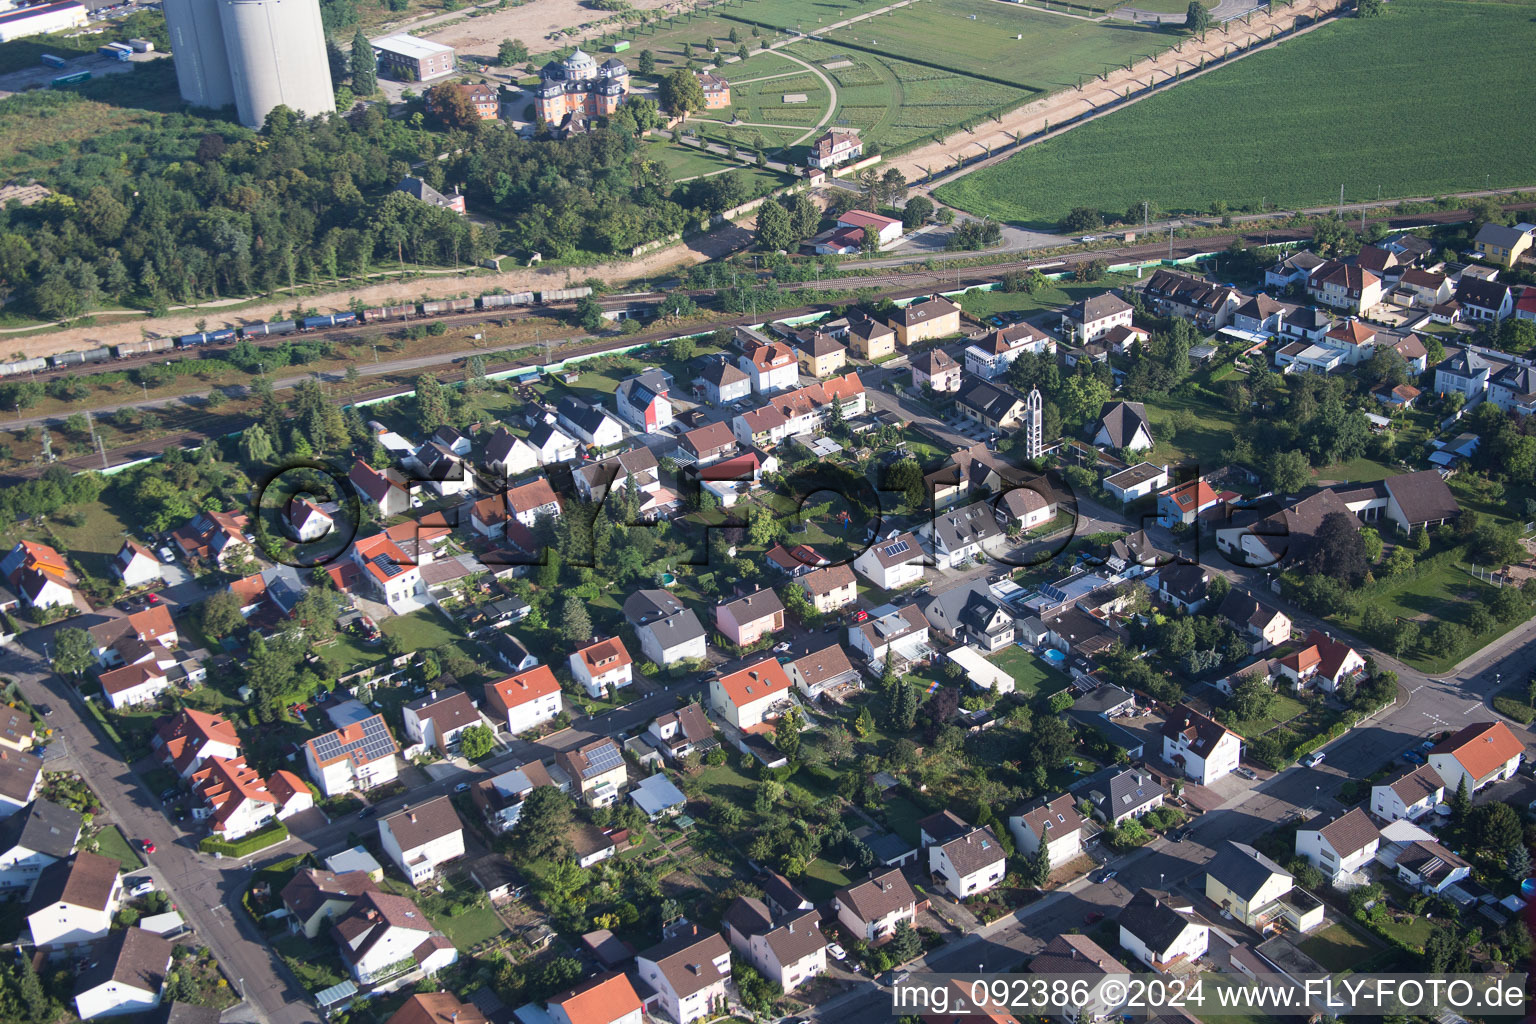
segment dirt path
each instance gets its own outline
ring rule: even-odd
[[[536,54],[553,46],[562,46],[613,30],[614,25],[597,26],[595,22],[604,21],[614,16],[611,12],[598,11],[586,6],[579,0],[537,0],[522,6],[495,11],[461,21],[425,35],[429,40],[452,46],[463,56],[494,58],[501,41],[506,38],[521,39]],[[666,14],[684,13],[688,7],[677,0],[632,0],[636,10],[658,10]],[[549,35],[558,32],[562,34],[558,40],[550,40]],[[586,24],[594,27],[584,29],[577,27]]]
[[[1103,79],[1095,77],[1081,88],[1055,93],[1015,110],[971,132],[961,132],[893,159],[890,163],[909,178],[918,178],[954,165],[958,159],[1009,145],[1020,135],[1029,135],[1053,124],[1059,124],[1148,85],[1160,85],[1179,73],[1186,78],[1200,69],[1202,58],[1211,59],[1250,43],[1268,39],[1272,30],[1288,31],[1301,16],[1317,17],[1336,8],[1338,0],[1299,0],[1294,5],[1252,17],[1250,24],[1232,20],[1207,32],[1204,43],[1192,37],[1152,59],[1111,72]],[[962,172],[966,174],[1007,158],[1019,150],[1015,149],[969,166]],[[918,186],[917,191],[925,191],[932,186]]]

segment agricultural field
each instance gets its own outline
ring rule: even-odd
[[[1336,203],[1341,181],[1348,201],[1532,184],[1531,154],[1536,148],[1536,98],[1520,75],[1489,74],[1488,69],[1519,66],[1536,42],[1536,3],[1467,4],[1436,0],[1396,0],[1381,18],[1340,20],[1093,122],[937,190],[937,199],[979,215],[1030,226],[1052,226],[1074,206],[1119,210],[1146,199],[1168,212],[1207,211],[1218,201],[1235,208],[1267,203],[1290,207]],[[1295,92],[1295,81],[1328,80],[1329,89]],[[1283,102],[1254,103],[1256,96],[1285,97]],[[1407,135],[1413,138],[1412,159],[1403,159]],[[1426,53],[1423,42],[1432,35],[1436,46]]]

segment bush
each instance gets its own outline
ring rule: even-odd
[[[257,831],[233,841],[229,841],[210,836],[200,840],[199,848],[202,852],[217,854],[228,857],[244,857],[277,844],[287,839],[289,835],[288,829],[283,822],[275,820]]]
[[[1529,725],[1536,720],[1536,710],[1529,705],[1510,697],[1504,696],[1497,696],[1493,698],[1492,705],[1495,711],[1524,725]]]

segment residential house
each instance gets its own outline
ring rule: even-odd
[[[1063,794],[1051,800],[1040,798],[1022,805],[1008,816],[1008,826],[1021,856],[1032,857],[1044,846],[1050,867],[1054,868],[1066,863],[1082,853],[1084,820],[1071,794]]]
[[[647,496],[662,490],[658,460],[650,449],[642,445],[595,462],[584,463],[573,471],[572,477],[579,494],[586,500],[599,501],[610,495],[626,494],[632,483],[643,505]]]
[[[1142,889],[1136,893],[1117,918],[1120,945],[1138,959],[1160,974],[1168,974],[1181,965],[1191,965],[1207,953],[1209,946],[1209,926],[1197,918],[1189,901],[1161,891]]]
[[[781,664],[775,658],[769,657],[729,674],[716,676],[710,680],[709,695],[711,709],[732,726],[743,732],[755,731],[765,722],[775,718],[792,703],[790,681]]]
[[[1339,888],[1361,884],[1364,878],[1353,878],[1376,857],[1381,837],[1380,832],[1364,809],[1355,807],[1316,827],[1309,822],[1298,830],[1295,837],[1295,853],[1321,871],[1331,884]]]
[[[714,405],[726,405],[747,398],[752,392],[751,378],[744,370],[724,360],[712,363],[701,373],[706,401]]]
[[[548,1015],[555,1024],[643,1024],[644,1010],[642,1002],[626,975],[622,973],[605,973],[580,984],[568,992],[551,997],[547,1004]],[[450,1024],[467,1024],[455,1018]],[[716,78],[719,83],[725,80]]]
[[[737,454],[738,443],[728,423],[717,421],[684,433],[679,442],[679,451],[698,466],[705,466],[731,458]]]
[[[1340,309],[1358,315],[1367,313],[1380,303],[1383,293],[1381,278],[1365,268],[1335,260],[1329,260],[1313,270],[1307,281],[1307,294],[1316,301],[1333,309]]]
[[[441,496],[448,497],[465,493],[473,488],[472,476],[466,471],[465,460],[448,446],[435,440],[428,440],[414,451],[405,463],[430,490]]]
[[[398,776],[396,757],[399,748],[381,714],[373,716],[308,740],[304,746],[305,760],[310,777],[326,797],[339,796],[355,790],[364,791],[393,782]]]
[[[1430,308],[1450,301],[1454,294],[1453,284],[1445,274],[1419,268],[1408,268],[1403,271],[1394,293],[1398,300],[1410,308]]]
[[[1345,681],[1359,678],[1366,669],[1364,658],[1349,645],[1334,639],[1329,635],[1314,629],[1306,639],[1306,646],[1281,659],[1279,666],[1282,674],[1298,691],[1314,686],[1332,694]]]
[[[1487,392],[1488,400],[1503,412],[1521,417],[1536,413],[1536,369],[1521,364],[1512,364],[1500,370],[1490,379]]]
[[[669,762],[676,764],[695,751],[704,752],[718,745],[713,730],[700,704],[692,702],[674,711],[665,713],[651,722],[647,731],[646,738],[652,745],[658,747]]]
[[[922,546],[915,534],[909,532],[900,535],[888,536],[883,540],[874,542],[854,559],[853,568],[877,587],[888,591],[900,589],[922,580],[926,556]]]
[[[931,656],[933,650],[929,645],[930,625],[916,603],[911,603],[899,608],[894,605],[883,605],[871,611],[867,620],[849,628],[849,640],[855,649],[863,654],[868,664],[873,667],[883,666],[888,654],[898,666],[923,660]]]
[[[1165,604],[1177,610],[1193,614],[1205,605],[1207,597],[1207,588],[1211,578],[1210,571],[1204,566],[1182,561],[1178,561],[1157,569],[1151,581],[1157,598]]]
[[[1395,867],[1400,881],[1426,894],[1438,894],[1454,884],[1469,877],[1471,873],[1471,864],[1436,841],[1419,839],[1409,844],[1396,858]]]
[[[369,891],[362,894],[347,913],[337,920],[330,930],[337,943],[342,960],[357,984],[369,984],[385,980],[414,966],[428,976],[457,961],[457,954],[451,942],[435,931],[424,913],[409,898],[382,892]]]
[[[7,818],[16,813],[36,799],[42,784],[43,759],[31,753],[0,747],[0,819]]]
[[[850,350],[856,357],[872,362],[878,361],[895,354],[897,333],[886,323],[867,317],[860,317],[852,321],[848,330]]]
[[[184,779],[188,778],[210,757],[235,758],[240,752],[240,740],[234,726],[225,716],[185,708],[161,724],[151,742],[152,749],[161,762],[174,770]]]
[[[834,644],[810,653],[785,666],[786,675],[805,698],[814,700],[824,694],[848,687],[857,687],[860,682],[859,671],[853,667],[844,648],[839,644]]]
[[[926,606],[924,614],[933,628],[948,634],[956,640],[967,643],[988,654],[1001,650],[1012,644],[1016,633],[1014,615],[998,601],[984,582],[979,581],[967,587],[960,587],[935,595]]]
[[[508,631],[502,630],[492,636],[489,646],[497,662],[508,671],[515,674],[527,671],[540,664],[540,659],[531,653],[524,644]]]
[[[549,667],[540,665],[516,674],[491,685],[486,691],[486,709],[492,719],[499,725],[504,722],[509,733],[515,736],[530,732],[555,719],[563,710],[563,700],[558,682]]]
[[[1529,224],[1522,224],[1512,227],[1490,221],[1484,224],[1473,238],[1473,248],[1482,259],[1506,267],[1514,267],[1524,253],[1531,248],[1536,228]]]
[[[1371,787],[1370,813],[1388,822],[1401,820],[1414,821],[1433,810],[1445,797],[1445,784],[1438,771],[1428,763],[1403,770]]]
[[[838,374],[847,363],[847,348],[828,334],[819,330],[811,330],[808,337],[801,338],[796,348],[800,370],[807,375],[820,378]]]
[[[1506,364],[1488,358],[1468,348],[1449,349],[1446,359],[1435,366],[1434,390],[1439,394],[1460,393],[1470,400],[1485,391],[1493,374],[1503,369]]]
[[[705,932],[696,925],[688,924],[667,940],[638,954],[635,961],[637,975],[655,992],[658,1009],[674,1024],[686,1024],[724,1010],[727,998],[727,983],[731,975],[730,948],[723,936],[717,932]]]
[[[243,513],[228,513],[213,511],[206,511],[200,513],[187,523],[173,532],[172,539],[188,559],[197,558],[222,568],[250,555],[250,543],[244,532],[250,520]]]
[[[118,860],[86,851],[79,851],[67,860],[60,859],[41,870],[28,905],[27,921],[32,944],[38,947],[51,947],[92,942],[107,936],[120,902],[122,892]]]
[[[1085,997],[1080,1002],[1073,996],[1068,1006],[1057,1013],[1056,1018],[1076,1024],[1090,1024],[1115,1017],[1124,1008],[1129,970],[1093,940],[1082,934],[1055,935],[1029,962],[1029,973],[1053,976],[1072,976],[1074,981],[1082,980],[1086,986]]]
[[[78,583],[78,578],[62,555],[49,545],[24,540],[17,543],[0,562],[0,574],[30,608],[71,607],[75,602],[74,586]],[[14,594],[8,603],[14,606],[15,600]]]
[[[1106,491],[1120,501],[1124,505],[1142,499],[1167,486],[1169,482],[1168,466],[1142,462],[1104,478],[1102,483]]]
[[[1160,493],[1158,497],[1157,512],[1160,524],[1169,528],[1179,525],[1192,525],[1200,514],[1220,503],[1218,495],[1202,477],[1193,481],[1173,487]]]
[[[917,898],[911,886],[899,869],[892,869],[862,882],[839,889],[833,895],[831,905],[839,923],[856,940],[876,944],[888,941],[898,924],[914,925]]]
[[[1154,446],[1150,422],[1143,404],[1136,402],[1116,401],[1104,404],[1099,418],[1091,428],[1092,442],[1095,446],[1122,451],[1136,451]]]
[[[1462,320],[1487,321],[1497,321],[1508,317],[1514,311],[1514,298],[1512,290],[1508,284],[1463,274],[1457,284],[1454,300],[1460,307]]]
[[[600,697],[614,693],[619,689],[630,685],[633,679],[633,665],[631,657],[619,638],[614,637],[598,641],[569,655],[570,670],[574,679],[593,697]]]
[[[1182,274],[1166,270],[1156,270],[1143,288],[1143,297],[1159,315],[1180,316],[1194,321],[1200,329],[1210,331],[1226,326],[1240,302],[1239,294],[1234,288],[1214,284]]]
[[[876,231],[880,248],[884,248],[902,237],[903,233],[903,225],[900,219],[861,210],[850,210],[839,215],[837,219],[837,226],[842,229],[855,229],[862,233],[868,228]]]
[[[936,393],[948,393],[960,390],[962,382],[962,372],[960,364],[942,348],[935,347],[913,357],[910,362],[913,385],[920,388],[926,386]]]
[[[750,378],[753,391],[759,394],[770,394],[794,387],[798,384],[799,366],[793,349],[783,342],[773,341],[752,331],[750,337],[745,328],[737,328],[737,339],[743,342],[744,351],[738,360],[738,365]]]
[[[412,884],[418,887],[438,876],[440,865],[465,855],[465,847],[462,823],[449,796],[443,795],[381,819],[378,824],[380,840],[383,850]]]
[[[30,899],[43,871],[70,856],[80,835],[82,820],[80,813],[43,799],[38,799],[0,822],[0,899],[25,901]]]
[[[857,598],[856,578],[853,570],[846,562],[815,569],[799,578],[797,582],[804,590],[816,612],[824,615],[833,613],[855,602]]]
[[[558,425],[571,435],[594,447],[605,448],[618,444],[625,434],[621,423],[599,406],[594,406],[572,395],[568,395],[559,401],[556,412]]]
[[[354,542],[350,551],[351,559],[361,576],[396,614],[405,614],[424,607],[428,604],[427,586],[422,576],[420,563],[405,553],[399,545],[386,533],[380,533]],[[429,553],[425,560],[432,559]]]
[[[301,543],[309,543],[319,540],[334,529],[334,520],[331,514],[306,498],[295,494],[289,501],[285,510],[284,525],[291,539]]]
[[[1356,264],[1381,279],[1384,290],[1392,288],[1401,276],[1407,261],[1398,253],[1392,249],[1371,245],[1362,245],[1355,258]]]
[[[456,749],[463,732],[473,726],[483,724],[483,719],[474,703],[465,692],[457,689],[446,689],[442,691],[433,691],[404,705],[402,709],[402,717],[406,735],[415,743],[447,755]]]
[[[161,579],[161,565],[157,557],[143,544],[132,538],[127,538],[111,563],[111,570],[122,582],[125,587],[133,588],[145,585]]]
[[[1219,848],[1215,857],[1206,865],[1205,897],[1248,927],[1261,930],[1271,922],[1282,918],[1298,931],[1306,932],[1320,924],[1324,916],[1322,904],[1303,890],[1294,887],[1294,876],[1249,845],[1228,841]]]
[[[1026,406],[1024,398],[1006,388],[989,383],[984,380],[977,380],[963,385],[955,398],[955,408],[961,415],[995,431],[1010,432],[1024,424]]]
[[[188,780],[197,804],[193,809],[194,818],[208,822],[212,835],[227,840],[234,840],[257,831],[273,821],[287,818],[313,806],[313,795],[305,783],[290,772],[279,770],[268,781],[247,764],[242,755],[232,759],[211,756]]]
[[[731,946],[747,959],[759,973],[787,993],[795,991],[806,981],[827,971],[826,955],[827,941],[818,928],[819,913],[811,909],[776,913],[763,901],[753,897],[738,897],[726,910],[722,918],[722,925]]]
[[[462,1003],[453,993],[441,991],[413,994],[384,1024],[489,1024],[487,1017],[472,1003]],[[625,1024],[638,1024],[638,1021],[625,1020]]]
[[[658,772],[643,779],[634,786],[629,794],[631,801],[653,822],[680,814],[687,803],[687,798],[664,772]]]
[[[179,641],[179,634],[167,606],[160,604],[126,615],[109,618],[88,627],[97,661],[103,667],[166,660],[165,651],[175,647]]]
[[[159,1005],[172,958],[173,943],[161,936],[137,927],[127,927],[112,934],[91,952],[91,961],[74,982],[74,1005],[81,1020],[88,1020],[100,1017],[141,1013]]]
[[[504,832],[511,829],[518,821],[524,801],[532,791],[540,786],[556,785],[542,762],[530,761],[518,767],[507,770],[491,778],[478,781],[471,791],[471,798],[494,830]]]
[[[1231,773],[1239,766],[1242,749],[1242,739],[1219,723],[1181,702],[1170,710],[1161,729],[1164,761],[1181,770],[1186,777],[1200,785],[1209,785]]]
[[[749,647],[767,635],[781,631],[785,625],[783,604],[772,589],[764,588],[716,606],[714,618],[715,626],[728,642],[739,648]]]
[[[1249,644],[1251,653],[1258,653],[1286,642],[1291,636],[1292,622],[1284,613],[1263,603],[1251,595],[1232,588],[1217,610],[1217,614],[1233,625]]]
[[[695,76],[699,82],[704,96],[704,103],[705,109],[723,109],[731,106],[730,89],[730,84],[726,79],[713,74],[700,72]]]
[[[1515,318],[1521,320],[1536,321],[1536,287],[1526,286],[1522,290],[1515,306]]]
[[[831,129],[819,137],[812,143],[806,158],[807,167],[828,171],[843,163],[859,159],[863,151],[862,141],[855,130]],[[676,1024],[687,1024],[687,1021],[676,1021]]]
[[[512,434],[505,426],[498,426],[497,430],[485,444],[483,466],[493,477],[500,479],[512,479],[532,471],[542,464],[541,452],[527,440]]]
[[[942,880],[944,888],[953,899],[960,900],[987,891],[1001,882],[1006,872],[1006,855],[991,827],[967,828],[962,834],[928,846],[930,875]]]
[[[939,513],[920,527],[919,532],[939,568],[959,569],[969,561],[983,556],[986,546],[1001,539],[1005,534],[993,509],[984,501]]]
[[[541,517],[556,518],[561,514],[563,507],[559,497],[546,477],[542,476],[519,486],[508,488],[505,493],[506,502],[512,517],[515,521],[530,529],[536,526]]]
[[[1115,773],[1105,782],[1092,788],[1088,795],[1095,817],[1111,826],[1117,826],[1130,819],[1138,819],[1147,813],[1163,805],[1167,794],[1160,784],[1143,768],[1133,767]]]
[[[531,427],[527,441],[538,452],[540,464],[546,466],[569,462],[576,459],[580,445],[577,440],[551,422],[539,422]]]
[[[1454,793],[1464,782],[1469,793],[1475,793],[1487,785],[1513,778],[1518,770],[1524,751],[1523,743],[1501,720],[1470,723],[1429,750],[1428,762],[1443,780],[1447,792]]]
[[[1325,335],[1323,345],[1342,351],[1344,365],[1356,365],[1367,360],[1373,351],[1377,342],[1377,333],[1376,328],[1354,317],[1350,317],[1333,325]]]
[[[1083,299],[1065,310],[1062,319],[1062,331],[1070,334],[1075,344],[1084,345],[1098,340],[1114,328],[1131,326],[1133,307],[1112,291]]]
[[[1328,261],[1307,250],[1303,250],[1287,257],[1276,264],[1266,269],[1264,284],[1270,288],[1285,289],[1292,285],[1303,285],[1315,269]]]
[[[683,604],[666,590],[639,590],[625,600],[623,608],[626,619],[634,629],[644,657],[656,665],[664,667],[683,661],[702,659],[706,656],[706,632],[694,611]]]
[[[960,306],[939,295],[934,295],[924,299],[915,299],[907,305],[894,311],[887,322],[895,333],[898,346],[908,348],[921,342],[953,336],[960,333]]]
[[[669,395],[673,384],[671,375],[660,369],[650,368],[620,381],[616,388],[614,397],[616,409],[621,418],[645,433],[653,433],[664,430],[673,423],[673,408]]]
[[[1372,392],[1374,397],[1389,410],[1408,409],[1413,408],[1414,402],[1421,396],[1421,391],[1413,386],[1405,384],[1390,386],[1384,383]]]
[[[282,904],[289,912],[289,927],[312,941],[338,917],[346,913],[363,893],[380,891],[367,871],[357,870],[342,872],[303,867],[285,886],[280,894]]]
[[[1459,504],[1442,477],[1434,470],[1423,470],[1389,477],[1383,482],[1387,492],[1386,516],[1401,531],[1407,533],[1421,527],[1427,528],[1454,520],[1460,513]]]
[[[1232,328],[1251,335],[1263,335],[1276,336],[1281,333],[1286,315],[1295,307],[1261,292],[1237,308],[1233,315]]]
[[[604,737],[558,755],[557,762],[577,788],[577,795],[593,808],[609,806],[617,801],[621,790],[627,784],[627,770],[621,750],[615,740]]]
[[[964,353],[965,371],[989,382],[1005,376],[1013,361],[1025,353],[1054,355],[1057,348],[1055,339],[1033,325],[1022,323],[1013,326],[991,330],[967,346]]]
[[[1321,342],[1333,323],[1330,313],[1316,307],[1307,307],[1290,311],[1283,322],[1280,333],[1283,341],[1302,343],[1302,347]],[[1276,361],[1277,365],[1285,365],[1277,353]],[[1292,346],[1287,346],[1282,353],[1288,350]]]

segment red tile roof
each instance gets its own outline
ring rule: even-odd
[[[1432,749],[1430,754],[1451,754],[1471,778],[1480,780],[1491,774],[1514,757],[1524,752],[1524,745],[1502,721],[1476,723],[1467,726]]]
[[[767,658],[759,662],[719,678],[720,685],[729,700],[738,707],[757,701],[774,694],[787,691],[791,683],[777,659]]]

